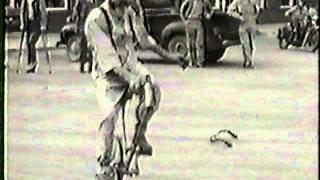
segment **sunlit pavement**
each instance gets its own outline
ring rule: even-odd
[[[318,65],[317,54],[294,48],[287,50],[279,50],[274,34],[259,36],[257,41],[256,70],[242,69],[243,57],[239,46],[228,49],[225,57],[218,64],[211,64],[203,69],[190,69],[183,71],[174,63],[158,59],[146,60],[145,64],[154,75],[162,90],[162,99],[160,108],[149,125],[148,138],[155,148],[153,157],[140,159],[142,173],[137,179],[151,180],[192,179],[242,179],[246,180],[255,179],[317,179],[318,169],[317,153],[318,101]],[[64,50],[52,50],[55,74],[49,75],[43,52],[40,52],[41,61],[40,72],[36,74],[16,74],[17,52],[8,53],[8,104],[7,134],[8,148],[8,175],[10,180],[31,179],[94,179],[95,159],[95,134],[99,121],[103,118],[94,93],[94,85],[89,74],[80,74],[78,64],[69,62]],[[225,128],[230,129],[239,135],[239,140],[233,140],[233,148],[228,148],[222,143],[212,144],[209,141],[210,136],[219,130]],[[149,59],[153,55],[147,54],[145,58]]]

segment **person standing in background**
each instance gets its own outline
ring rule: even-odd
[[[72,13],[69,19],[67,20],[70,22],[75,22],[77,25],[78,29],[78,33],[81,37],[80,48],[81,46],[80,65],[80,72],[85,74],[84,67],[87,62],[89,63],[89,68],[88,72],[90,73],[92,70],[92,60],[90,56],[89,57],[89,53],[87,45],[87,41],[86,37],[84,33],[84,24],[87,17],[91,10],[96,6],[95,3],[88,0],[76,0]]]
[[[26,32],[27,46],[28,58],[28,64],[26,68],[27,73],[36,73],[38,70],[39,66],[39,62],[36,56],[36,48],[35,46],[42,32],[43,34],[47,29],[47,17],[48,15],[46,9],[46,5],[45,0],[22,0],[21,4],[20,13],[20,23],[21,21],[20,29],[21,31]]]
[[[205,54],[205,33],[203,23],[203,18],[208,17],[207,14],[210,14],[213,6],[209,1],[205,0],[185,0],[182,4],[180,8],[180,15],[185,24],[188,53],[187,57],[190,66],[203,67],[205,63],[206,59]]]
[[[254,68],[254,62],[253,57],[256,49],[255,44],[256,31],[257,31],[256,23],[260,10],[260,8],[256,0],[234,0],[230,5],[227,13],[235,17],[240,19],[241,21],[239,28],[239,34],[243,52],[244,58],[243,68]]]

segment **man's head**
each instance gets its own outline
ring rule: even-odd
[[[113,5],[117,7],[121,6],[122,7],[131,5],[136,3],[135,0],[110,0]]]
[[[298,0],[297,3],[297,5],[301,7],[302,6],[304,6],[305,2],[304,4],[303,0]]]
[[[128,0],[110,0],[110,4],[111,2],[112,6],[117,7],[124,7],[128,5]]]

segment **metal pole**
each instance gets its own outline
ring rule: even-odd
[[[20,69],[21,64],[23,60],[22,51],[23,53],[23,44],[24,38],[26,31],[25,33],[25,29],[22,30],[20,45],[19,46],[19,53],[18,58],[17,71],[15,71],[19,74],[21,72]]]
[[[48,66],[49,64],[49,73],[52,74],[53,74],[52,65],[51,57],[49,53],[50,53],[48,48],[47,47],[47,36],[45,32],[41,32],[41,33],[43,44],[45,50]]]

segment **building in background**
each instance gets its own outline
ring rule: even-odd
[[[263,10],[263,11],[259,17],[258,20],[259,23],[272,23],[283,22],[288,21],[287,17],[284,16],[284,12],[290,8],[296,5],[297,1],[298,0],[258,0],[256,1],[260,1],[260,6]],[[229,4],[234,0],[213,0],[213,3],[217,9],[219,9],[223,12],[227,11]],[[304,0],[308,5],[312,5],[313,6],[318,7],[320,1],[316,0]]]
[[[49,25],[48,30],[51,31],[60,31],[60,30],[65,23],[65,20],[68,15],[70,15],[72,7],[75,1],[76,0],[45,0],[46,2],[48,13],[48,27]],[[21,1],[23,0],[7,0],[6,13],[6,30],[9,31],[19,31],[20,21],[19,17]]]
[[[296,4],[296,0],[257,0],[260,1],[260,6],[264,9],[258,19],[258,23],[271,23],[284,22],[289,20],[284,16],[284,12]],[[76,0],[46,0],[49,14],[49,31],[59,31],[65,23],[66,17],[71,14],[71,10]],[[6,0],[7,4],[6,13],[8,17],[12,17],[10,21],[6,21],[7,23],[7,31],[18,31],[19,25],[19,9],[21,0]],[[211,0],[215,7],[223,12],[226,12],[228,7],[232,0]],[[141,0],[145,4],[156,4],[160,6],[168,6],[165,4],[170,4],[175,1],[179,2],[183,0]],[[312,5],[318,7],[320,1],[316,0],[305,0],[306,4]]]

